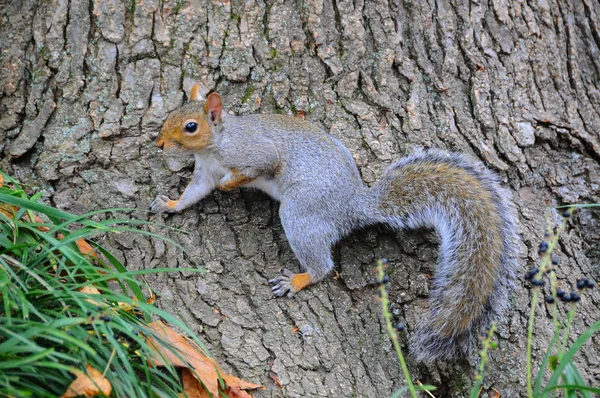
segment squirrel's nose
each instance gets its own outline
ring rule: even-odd
[[[155,144],[159,149],[163,149],[164,145],[164,139],[163,141],[162,137],[158,137],[155,142]]]

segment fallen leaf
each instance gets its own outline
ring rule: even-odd
[[[228,387],[224,393],[227,397],[232,398],[252,398],[252,396],[248,393],[236,387]]]
[[[193,369],[201,379],[205,387],[214,397],[218,397],[218,377],[216,367],[216,363],[211,359],[203,355],[182,336],[161,322],[157,321],[148,325],[152,330],[156,332],[161,341],[160,342],[151,336],[147,337],[147,342],[149,346],[156,350],[157,355],[149,359],[153,366],[164,366],[168,363],[176,367],[185,367]]]
[[[156,295],[150,290],[150,292],[151,296],[146,300],[146,303],[151,305],[154,304],[154,303],[156,299]]]
[[[91,257],[97,258],[98,256],[90,244],[84,239],[78,239],[77,241],[76,239],[76,244],[79,250],[84,256],[88,255]]]
[[[188,368],[184,368],[182,372],[182,382],[184,391],[187,395],[188,398],[210,398],[208,393],[206,389],[202,385],[194,376],[192,372]],[[180,394],[180,398],[184,398],[186,396],[184,394]]]
[[[87,364],[85,373],[80,371],[73,372],[77,377],[69,386],[62,398],[67,398],[76,397],[82,395],[86,397],[94,397],[103,394],[108,397],[113,389],[109,381],[103,376],[101,372]]]
[[[216,365],[219,371],[222,378],[225,382],[227,386],[233,389],[240,389],[244,390],[255,389],[265,389],[265,387],[261,385],[247,382],[244,380],[231,375],[225,374],[221,368]],[[250,395],[247,396],[250,397]]]
[[[180,367],[189,368],[195,372],[194,376],[197,376],[208,392],[214,397],[219,397],[219,374],[223,380],[231,393],[231,397],[247,398],[252,396],[240,390],[260,388],[264,390],[264,386],[247,382],[243,380],[225,373],[212,358],[208,357],[201,352],[199,348],[194,345],[187,339],[160,321],[156,321],[148,325],[160,338],[161,342],[151,336],[146,337],[147,344],[156,351],[156,355],[148,359],[153,366],[164,366],[168,363],[176,367]]]
[[[100,291],[96,288],[90,285],[88,285],[78,290],[78,291],[85,294],[94,295],[101,295]],[[84,299],[95,306],[103,306],[104,304],[103,302],[88,298]]]
[[[78,290],[81,292],[87,294],[100,294],[100,291],[96,288],[90,285],[88,285]]]

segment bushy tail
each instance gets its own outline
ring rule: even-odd
[[[518,264],[518,244],[519,236],[514,205],[510,201],[508,192],[500,187],[497,176],[477,161],[472,161],[463,155],[434,150],[416,152],[392,165],[385,173],[381,181],[374,185],[369,192],[372,213],[377,215],[371,222],[383,222],[397,228],[409,228],[434,227],[441,238],[440,253],[428,312],[420,323],[410,343],[412,353],[417,361],[431,361],[435,359],[448,359],[467,354],[471,350],[482,327],[486,326],[493,320],[499,318],[507,305],[509,292],[512,288]]]

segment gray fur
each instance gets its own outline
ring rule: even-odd
[[[478,180],[490,192],[502,222],[503,253],[501,271],[495,278],[496,289],[489,298],[485,314],[479,319],[474,319],[467,333],[445,338],[426,321],[421,324],[411,343],[411,351],[418,361],[450,358],[469,352],[480,327],[499,317],[507,305],[508,291],[512,288],[517,266],[516,253],[518,235],[514,208],[506,191],[500,187],[496,176],[479,163],[458,154],[434,150],[418,151],[392,165],[380,181],[371,188],[365,186],[349,151],[337,140],[316,127],[300,119],[276,115],[233,116],[223,115],[222,123],[212,127],[212,144],[199,153],[195,153],[197,168],[211,169],[206,172],[196,170],[195,175],[210,179],[210,184],[203,184],[196,177],[187,189],[195,202],[206,195],[206,186],[214,188],[216,180],[225,180],[230,177],[226,170],[234,169],[247,176],[256,179],[245,186],[259,188],[281,202],[280,218],[290,245],[304,269],[311,275],[313,283],[320,281],[332,270],[331,246],[356,228],[377,223],[386,223],[398,229],[428,226],[436,228],[442,239],[438,266],[431,299],[432,309],[428,317],[435,317],[435,311],[449,313],[454,308],[436,308],[436,302],[449,285],[454,271],[459,267],[469,266],[452,261],[456,254],[466,250],[476,250],[477,242],[470,241],[466,233],[471,220],[461,218],[457,210],[460,206],[456,198],[439,195],[443,203],[427,198],[414,214],[400,215],[382,211],[381,202],[389,196],[395,171],[419,162],[445,163],[463,169]],[[289,275],[276,278],[275,294],[292,296],[294,292],[290,290]],[[164,210],[163,199],[157,199],[153,208]],[[179,202],[189,206],[185,191]],[[456,300],[466,300],[468,295],[457,296]],[[194,189],[191,184],[196,184],[203,189]]]
[[[430,149],[417,151],[391,165],[381,180],[373,188],[378,198],[384,194],[391,178],[391,171],[419,162],[436,163],[445,163],[463,169],[478,180],[491,194],[501,222],[503,248],[500,259],[501,264],[500,271],[495,277],[495,291],[489,296],[484,315],[478,319],[474,319],[468,332],[448,337],[442,337],[429,321],[435,314],[430,312],[417,327],[417,332],[412,336],[410,344],[411,352],[417,361],[431,361],[435,359],[444,360],[466,355],[476,345],[479,332],[493,321],[499,319],[508,305],[509,292],[515,287],[514,282],[518,268],[518,245],[519,237],[516,210],[510,198],[510,193],[500,186],[497,176],[479,162],[471,160],[462,154]],[[458,219],[451,212],[439,211],[445,207],[433,202],[428,205],[423,206],[421,210],[406,217],[387,217],[380,215],[378,221],[400,228],[434,227],[441,238],[440,252],[431,300],[433,304],[442,292],[446,293],[453,273],[460,267],[468,267],[470,264],[457,264],[453,259],[457,251],[469,250],[466,246],[477,246],[469,242],[468,237],[462,235],[464,231],[463,223],[469,223],[469,219]],[[456,302],[467,300],[478,292],[457,291]],[[451,312],[453,308],[443,308],[438,310]],[[446,205],[451,205],[452,198],[447,198]]]

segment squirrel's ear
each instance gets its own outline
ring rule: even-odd
[[[189,101],[201,101],[205,99],[205,97],[209,90],[202,83],[196,82],[190,91],[189,97]]]
[[[221,114],[223,106],[221,97],[218,93],[214,92],[215,93],[210,94],[205,102],[204,109],[209,119],[209,121],[216,125],[216,124],[220,122],[221,118]]]

